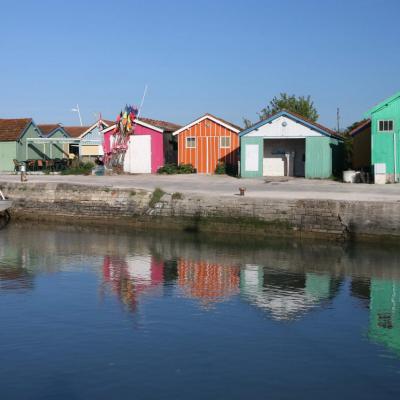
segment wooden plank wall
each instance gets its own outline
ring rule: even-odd
[[[196,168],[198,173],[214,173],[217,166],[218,162],[222,162],[226,164],[237,165],[238,159],[239,138],[237,133],[209,119],[205,119],[182,132],[178,135],[178,164],[191,164]],[[230,148],[220,148],[220,137],[227,136],[231,138]],[[186,137],[196,137],[196,148],[186,148]]]

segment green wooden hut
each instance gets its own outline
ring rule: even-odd
[[[310,178],[329,178],[334,175],[339,175],[342,170],[343,160],[343,139],[331,130],[323,126],[294,113],[283,110],[248,128],[240,133],[241,160],[240,165],[241,177],[281,176],[294,176]]]
[[[41,138],[42,136],[39,129],[31,118],[21,118],[19,119],[0,119],[0,170],[5,172],[14,170],[14,164],[13,160],[22,161],[30,159],[41,159],[45,157],[42,146],[26,142],[28,138]]]
[[[43,144],[44,151],[48,157],[52,159],[56,159],[69,158],[69,154],[70,152],[69,148],[70,144],[61,142],[51,142]],[[70,136],[63,127],[62,125],[58,124],[40,124],[38,126],[41,132],[43,137],[47,138],[58,139],[69,139]]]
[[[399,92],[383,101],[368,111],[365,115],[366,120],[364,121],[350,133],[353,138],[353,166],[358,169],[370,169],[375,177],[375,183],[380,183],[399,182],[400,176],[400,92]]]

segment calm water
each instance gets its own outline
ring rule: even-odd
[[[259,244],[212,242],[200,237],[167,233],[125,233],[14,226],[0,232],[0,399],[311,399],[400,399],[400,250],[363,245],[348,247],[320,242],[271,242]]]

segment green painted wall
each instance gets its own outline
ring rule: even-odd
[[[10,142],[0,142],[0,171],[12,171],[14,170],[14,166],[13,159],[16,159],[16,143],[17,142],[14,141]]]
[[[263,137],[250,137],[244,136],[240,138],[240,152],[241,156],[240,161],[240,168],[241,170],[240,175],[245,178],[263,177]],[[255,145],[259,145],[259,150],[258,171],[245,171],[246,163],[246,153],[245,146],[248,144]]]
[[[371,129],[372,135],[371,142],[371,160],[372,164],[381,163],[386,163],[386,172],[389,174],[394,174],[395,167],[394,166],[394,141],[396,141],[397,153],[397,172],[399,175],[400,161],[399,153],[400,141],[400,97],[387,104],[382,103],[382,107],[371,113]],[[394,120],[394,132],[378,132],[378,120],[387,120]]]
[[[308,137],[306,140],[306,178],[328,178],[333,175],[334,167],[334,163],[339,164],[340,160],[340,156],[337,154],[339,150],[338,140],[327,137]]]
[[[373,279],[371,283],[370,316],[369,335],[370,339],[383,344],[392,350],[400,353],[400,283],[389,280]]]
[[[69,144],[53,143],[51,145],[49,144],[46,145],[46,155],[50,158],[54,159],[58,158],[60,159],[69,157],[68,150]],[[62,130],[60,129],[61,130],[56,130],[51,136],[51,138],[66,138],[66,136]]]
[[[27,138],[40,138],[39,130],[35,125],[31,123],[23,135],[17,143],[17,161],[24,161],[28,159],[41,159],[45,158],[45,147],[47,145],[42,144],[29,144],[26,146],[27,142],[26,141]],[[49,147],[48,143],[47,147]]]

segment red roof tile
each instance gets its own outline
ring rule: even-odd
[[[62,126],[59,124],[39,124],[41,125],[37,125],[40,130],[44,136],[46,136],[56,129]]]
[[[351,131],[349,133],[350,136],[354,136],[355,135],[359,132],[365,128],[369,127],[371,124],[371,120],[369,119],[363,121],[359,124]]]
[[[63,126],[64,130],[72,137],[74,138],[78,138],[80,136],[87,130],[92,126]]]
[[[16,141],[20,136],[24,130],[32,120],[31,118],[22,118],[18,119],[0,119],[0,141]]]
[[[139,117],[139,120],[164,130],[164,131],[168,131],[173,132],[181,128],[181,126],[177,124],[161,120],[150,119],[150,118]]]

